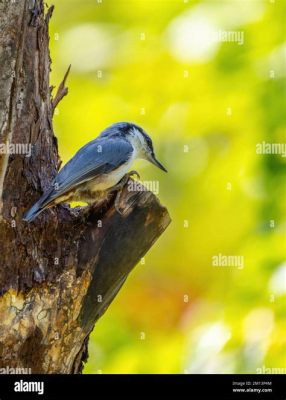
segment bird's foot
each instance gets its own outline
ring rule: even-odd
[[[134,170],[132,170],[123,176],[123,177],[116,186],[113,187],[112,190],[117,190],[117,192],[114,205],[117,212],[121,215],[124,213],[120,210],[120,206],[122,191],[131,176],[136,175],[139,180],[140,178],[140,176],[138,172]]]
[[[136,175],[139,180],[140,178],[140,176],[138,172],[134,170],[132,170],[124,175],[123,177],[114,188],[114,189],[119,190],[121,189],[121,191],[126,184],[131,176]]]
[[[128,175],[128,177],[135,175],[136,175],[139,180],[140,178],[140,176],[138,172],[134,170],[131,171],[124,176]]]

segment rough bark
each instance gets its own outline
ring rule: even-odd
[[[44,11],[44,1],[10,0],[0,0],[0,144],[32,144],[31,157],[19,154],[0,154],[0,361],[0,367],[16,367],[31,368],[33,373],[79,373],[87,356],[88,337],[96,321],[105,311],[135,265],[144,255],[170,222],[168,213],[151,192],[129,192],[125,187],[122,199],[122,216],[114,208],[114,199],[110,199],[102,208],[72,209],[65,204],[44,212],[32,225],[22,221],[22,215],[39,197],[49,185],[59,168],[60,160],[52,125],[53,107],[66,94],[65,81],[53,100],[49,83],[50,61],[48,46],[48,25],[53,9]]]

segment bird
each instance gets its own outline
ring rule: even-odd
[[[117,122],[102,131],[99,136],[82,147],[77,152],[64,166],[55,177],[49,188],[40,198],[23,216],[23,220],[27,222],[32,222],[45,210],[58,204],[65,202],[80,201],[89,204],[100,202],[104,199],[112,192],[118,190],[119,194],[131,175],[140,175],[135,171],[128,172],[131,166],[136,159],[144,159],[150,162],[162,170],[167,172],[166,168],[158,161],[155,155],[152,141],[149,135],[139,126],[134,123],[128,122]],[[119,195],[117,196],[115,202],[116,209],[118,210]]]

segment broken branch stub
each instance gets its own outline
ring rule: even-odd
[[[81,208],[72,209],[63,205],[44,211],[31,225],[22,221],[22,215],[40,196],[48,188],[60,165],[56,138],[53,133],[52,116],[55,107],[67,91],[65,86],[68,70],[55,98],[51,98],[49,76],[50,66],[48,25],[52,12],[52,7],[44,15],[44,3],[40,0],[36,2],[38,8],[31,13],[28,2],[14,2],[3,0],[0,5],[0,143],[31,145],[31,154],[13,153],[0,154],[0,255],[0,367],[29,368],[35,373],[79,373],[86,358],[89,335],[97,320],[106,310],[131,271],[170,223],[168,212],[151,192],[139,191],[129,192],[125,186],[121,199],[122,214],[115,211],[113,197],[101,207]]]

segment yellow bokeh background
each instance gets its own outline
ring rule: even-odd
[[[285,48],[285,2],[279,1],[113,0],[54,0],[55,9],[50,28],[50,39],[52,63],[51,84],[57,87],[70,63],[72,67],[68,81],[69,93],[55,111],[54,126],[62,159],[65,163],[82,145],[96,137],[104,128],[117,121],[132,121],[142,126],[152,137],[158,158],[169,171],[167,175],[146,162],[138,161],[135,166],[144,181],[159,181],[159,199],[168,209],[173,222],[132,273],[105,315],[98,322],[91,336],[85,373],[256,373],[265,368],[286,368],[285,308],[286,304],[285,221],[285,154],[259,154],[256,147],[262,143],[285,143]],[[213,266],[213,257],[219,255],[243,257],[243,267]]]

